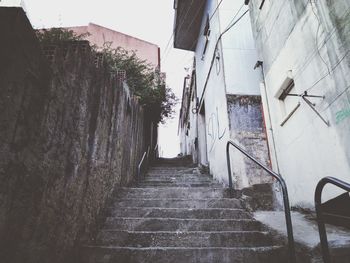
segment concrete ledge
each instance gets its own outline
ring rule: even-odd
[[[308,219],[305,215],[298,212],[292,212],[292,218],[294,237],[297,244],[297,252],[302,261],[299,262],[313,262],[311,263],[321,262],[320,242],[318,228],[316,221]],[[347,262],[349,261],[342,261],[341,257],[346,260],[350,259],[350,230],[343,228],[327,225],[326,227],[327,231],[327,235],[332,256],[335,262]],[[254,213],[254,218],[270,228],[286,239],[287,239],[285,220],[285,216],[283,211],[259,211]]]

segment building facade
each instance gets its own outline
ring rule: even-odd
[[[194,65],[190,83],[185,85],[180,120],[180,130],[183,154],[192,154],[194,161],[200,165],[209,166],[211,174],[221,182],[228,183],[228,179],[226,155],[226,145],[229,140],[233,140],[257,156],[263,163],[268,164],[269,160],[263,118],[261,110],[260,88],[261,73],[253,69],[257,58],[247,6],[236,1],[185,1],[177,0],[175,6],[174,47],[194,51]],[[234,168],[232,175],[235,188],[242,188],[266,182],[271,180],[238,152],[231,149],[231,160]]]
[[[176,14],[174,47],[195,51],[194,73],[191,84],[183,94],[188,106],[183,105],[180,118],[180,127],[186,135],[187,145],[191,141],[192,148],[187,146],[187,152],[196,153],[200,164],[208,164],[213,175],[225,182],[226,170],[225,146],[228,139],[233,140],[284,177],[287,184],[292,205],[313,208],[315,187],[320,179],[327,176],[333,176],[345,181],[350,182],[350,145],[349,141],[350,113],[349,93],[350,81],[350,2],[346,0],[332,1],[289,1],[285,0],[217,1],[193,1],[199,16],[191,8],[191,4],[175,0]],[[235,188],[240,188],[263,182],[265,177],[257,171],[238,152],[232,152],[232,162]],[[336,189],[326,187],[325,196],[329,198],[339,193]],[[185,28],[190,26],[198,28],[196,32]],[[186,11],[192,19],[185,20]]]
[[[255,39],[264,79],[261,83],[264,111],[268,128],[269,145],[273,152],[271,156],[274,169],[283,175],[289,188],[292,205],[309,207],[313,205],[313,195],[318,181],[325,176],[331,176],[350,182],[350,73],[350,2],[346,0],[316,1],[303,0],[299,1],[270,0],[262,1],[254,0],[249,3],[250,15]],[[323,192],[330,197],[336,193],[336,189],[330,187]]]
[[[154,44],[137,38],[114,30],[109,29],[105,27],[91,23],[90,22],[87,26],[69,27],[68,30],[73,30],[77,35],[83,34],[87,34],[86,38],[92,45],[96,45],[98,47],[103,47],[106,43],[110,44],[110,48],[116,48],[121,47],[129,51],[135,51],[138,58],[145,60],[149,63],[155,68],[160,68],[160,50],[158,46]]]

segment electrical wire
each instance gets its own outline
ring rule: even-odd
[[[241,7],[234,16],[232,20],[231,20],[229,24],[223,32],[222,32],[217,40],[215,45],[213,54],[209,70],[207,75],[206,78],[203,90],[201,95],[201,99],[200,100],[199,105],[201,105],[203,100],[204,96],[203,96],[206,90],[206,89],[210,75],[215,59],[216,55],[216,51],[219,43],[223,35],[236,25],[249,11],[249,9],[244,12],[240,17],[235,20],[234,20],[238,15],[242,8],[243,8],[244,4]]]
[[[346,57],[350,52],[350,50],[348,50],[342,58],[331,68],[328,72],[315,82],[309,87],[304,91],[308,91],[315,87],[318,83],[331,74],[340,64]]]
[[[314,0],[312,3],[312,0],[309,0],[309,1],[311,8],[312,11],[318,22],[318,24],[315,39],[315,43],[317,50],[317,52],[321,60],[327,68],[329,74],[331,74],[331,72],[328,65],[324,59],[321,55],[320,50],[318,47],[318,37],[321,25],[320,17],[318,15],[314,9],[314,6],[317,10],[316,4],[316,0]],[[315,3],[315,6],[314,5]]]
[[[185,20],[184,18],[186,17],[194,2],[194,0],[192,0],[189,7],[186,12],[186,13],[182,15],[180,19],[181,23],[179,26],[179,28],[182,27],[183,24]],[[167,49],[170,47],[170,44],[174,36],[175,32],[173,31],[167,43],[166,47],[163,52],[164,56],[166,56]]]
[[[316,47],[316,49],[303,64],[303,65],[296,70],[296,75],[295,73],[294,81],[298,79],[300,75],[298,73],[302,71],[302,69],[306,67],[305,66],[309,64],[309,62],[313,59],[315,55],[317,55],[319,49],[325,45],[334,35],[337,31],[335,26],[328,34],[324,41],[320,45]],[[343,56],[343,57],[338,60],[331,68],[327,68],[327,72],[320,78],[316,81],[309,87],[304,91],[308,91],[315,87],[318,83],[335,71],[336,69],[345,58],[349,55],[350,51],[350,50],[347,50]],[[346,16],[350,14],[350,7],[346,12]],[[346,24],[343,24],[345,25],[340,28],[337,29],[341,30]]]

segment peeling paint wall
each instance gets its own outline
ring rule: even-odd
[[[0,30],[2,38],[0,45],[0,164],[0,257],[3,262],[68,262],[64,258],[70,250],[82,240],[89,238],[95,229],[104,206],[116,187],[126,185],[134,180],[137,166],[145,147],[146,135],[151,125],[144,120],[142,108],[126,87],[101,63],[97,69],[94,63],[95,58],[86,41],[68,43],[46,47],[45,51],[51,65],[43,55],[33,30],[23,10],[19,8],[0,8]]]
[[[313,196],[317,181],[326,176],[333,176],[350,183],[350,149],[349,134],[350,120],[349,116],[350,102],[350,2],[343,0],[308,1],[266,0],[263,8],[259,10],[260,0],[251,0],[249,5],[254,36],[256,40],[259,56],[262,60],[265,74],[266,94],[264,100],[264,107],[269,109],[273,134],[269,130],[270,136],[274,137],[277,160],[274,161],[274,167],[278,164],[281,173],[285,178],[289,189],[292,205],[313,207]],[[315,98],[309,98],[314,105],[316,110],[329,125],[328,127],[317,114],[299,97],[288,97],[289,104],[300,105],[288,119],[282,108],[284,103],[277,96],[287,77],[294,80],[293,94],[302,94],[306,91],[311,95],[325,96],[325,99]],[[325,190],[326,197],[334,196],[338,190],[328,186]]]
[[[267,144],[264,129],[264,122],[261,109],[261,96],[252,96],[228,95],[227,97],[229,121],[230,125],[230,138],[231,138],[249,153],[256,157],[259,161],[269,167],[269,160]],[[235,187],[239,189],[251,186],[252,185],[271,182],[271,177],[258,167],[250,160],[243,155],[236,149],[232,147],[230,152],[232,165],[233,183]]]

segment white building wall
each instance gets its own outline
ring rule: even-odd
[[[236,98],[240,101],[244,101],[242,107],[250,108],[254,107],[259,108],[257,101],[260,94],[261,71],[253,69],[258,60],[250,23],[249,14],[247,14],[234,26],[224,34],[216,47],[217,40],[223,32],[248,9],[242,2],[229,0],[223,1],[220,7],[216,10],[219,1],[208,1],[204,14],[195,54],[196,64],[197,88],[201,106],[205,108],[205,125],[200,117],[198,129],[200,144],[206,139],[206,152],[211,173],[221,182],[228,183],[226,152],[226,144],[229,139],[233,139],[242,146],[247,148],[253,155],[257,155],[263,163],[268,163],[268,151],[262,126],[262,117],[254,116],[259,123],[250,122],[254,126],[248,131],[239,129],[235,130],[236,114],[240,109],[234,108],[229,110],[227,94],[241,95],[248,96],[247,98]],[[232,166],[236,168],[233,177],[235,188],[241,188],[256,184],[269,182],[269,178],[261,176],[252,163],[247,162],[238,152],[232,152]],[[207,17],[211,17],[210,24],[210,37],[206,52],[203,56],[206,39],[203,33],[207,21]],[[203,156],[203,147],[200,147],[200,156]],[[203,130],[207,135],[203,138]],[[215,60],[212,59],[215,51]],[[252,117],[247,114],[246,118]],[[204,112],[201,107],[200,112]],[[214,9],[216,12],[213,16]]]
[[[292,205],[299,205],[313,208],[313,197],[316,184],[322,177],[331,176],[350,182],[350,88],[350,60],[349,56],[350,40],[350,2],[346,0],[328,1],[317,1],[312,6],[310,1],[304,0],[297,3],[282,0],[274,1],[267,0],[262,10],[258,10],[258,2],[253,0],[250,6],[254,32],[261,57],[264,62],[266,89],[266,96],[263,100],[265,109],[267,106],[271,115],[271,124],[274,136],[277,160],[273,158],[274,162],[278,161],[281,174],[285,177],[289,190]],[[276,96],[287,76],[294,79],[295,86],[293,93],[302,94],[306,89],[309,94],[325,96],[324,99],[310,99],[321,116],[330,123],[328,127],[301,98],[291,96],[289,103],[301,105],[288,120],[281,109],[281,102]],[[334,196],[338,191],[329,186],[325,191],[325,197]]]
[[[207,1],[207,5],[204,14],[195,54],[196,62],[197,94],[205,112],[205,124],[199,114],[198,128],[200,144],[206,141],[206,153],[209,163],[210,173],[219,181],[227,182],[226,143],[229,138],[229,133],[225,84],[221,45],[218,45],[218,53],[221,59],[215,59],[206,87],[204,92],[205,83],[209,72],[212,59],[215,49],[216,42],[220,35],[219,11],[212,15],[219,1]],[[211,32],[208,47],[203,57],[203,51],[206,39],[203,33],[208,13],[211,18],[210,23]],[[202,146],[200,149],[200,159],[203,163],[205,159]],[[204,139],[203,132],[204,130],[206,134]]]
[[[259,71],[253,69],[258,59],[251,27],[251,24],[249,14],[246,14],[239,22],[223,35],[222,40],[223,57],[225,64],[225,71],[226,89],[228,94],[260,95],[259,85],[260,79]],[[246,11],[248,10],[248,6],[244,5],[242,9],[243,1],[223,1],[220,7],[219,16],[221,28],[221,31],[223,31],[236,20]]]

